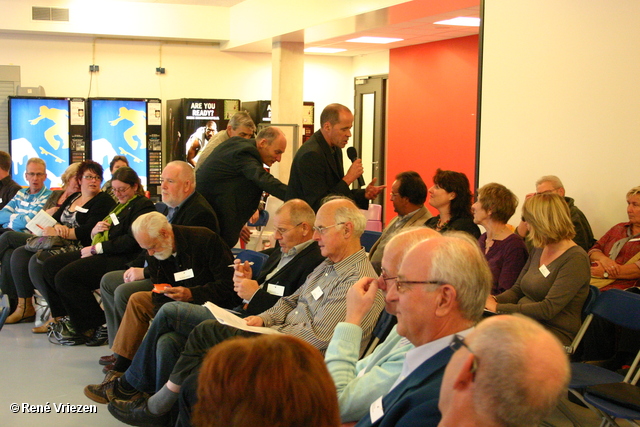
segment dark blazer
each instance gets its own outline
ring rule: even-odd
[[[274,177],[264,169],[261,157],[257,149],[255,140],[249,140],[239,137],[232,137],[215,148],[211,155],[206,158],[196,172],[196,187],[198,192],[203,195],[217,214],[220,225],[220,235],[230,248],[237,243],[242,228],[247,222],[258,207],[261,195],[265,191],[282,200],[286,200],[287,186]]]
[[[276,284],[280,286],[284,286],[284,297],[293,294],[305,281],[308,275],[325,259],[321,254],[318,244],[314,241],[299,253],[266,282],[266,277],[278,264],[282,255],[280,248],[273,248],[258,277],[256,282],[264,286],[255,293],[243,314],[252,315],[257,315],[271,308],[281,297],[267,292],[267,288],[268,284]]]
[[[17,183],[13,180],[11,174],[8,175],[0,181],[0,209],[2,209],[15,195],[22,187]]]
[[[91,231],[98,221],[102,221],[116,205],[115,201],[106,193],[100,192],[81,207],[89,211],[85,213],[77,211],[75,217],[79,226],[75,228],[75,234],[79,242],[84,246],[89,246],[91,243]],[[52,216],[56,221],[60,222],[61,215],[64,211],[81,193],[77,192],[68,197]]]
[[[196,191],[183,202],[174,218],[170,222],[175,225],[192,226],[201,226],[209,229],[217,234],[220,234],[219,222],[216,214],[213,210],[211,206],[201,194]],[[169,207],[164,203],[164,208],[157,210],[166,216],[169,211]],[[156,203],[156,208],[159,206]]]
[[[368,208],[369,201],[365,198],[363,189],[351,190],[343,179],[344,175],[342,150],[338,148],[332,150],[319,129],[298,150],[294,158],[291,169],[286,200],[297,198],[305,201],[317,212],[324,197],[334,194],[347,196],[355,201],[359,208],[364,209]]]
[[[443,233],[447,231],[453,230],[466,232],[478,239],[481,235],[479,227],[474,223],[472,217],[453,217],[445,227],[439,231]],[[438,216],[431,218],[425,222],[425,226],[430,228],[435,229],[440,218],[439,214]]]
[[[151,280],[153,284],[167,283],[173,286],[181,286],[189,288],[193,298],[192,303],[201,304],[210,301],[223,308],[231,308],[239,303],[240,299],[234,291],[233,280],[233,268],[228,267],[233,261],[233,255],[228,247],[217,234],[204,227],[188,227],[176,225],[172,225],[175,240],[176,256],[171,256],[165,260],[159,260],[152,256],[146,255]],[[152,298],[157,309],[163,304],[174,300],[161,294],[152,293]],[[174,273],[183,271],[193,269],[193,277],[185,280],[176,281]]]
[[[357,423],[355,427],[374,426],[386,427],[395,426],[411,426],[436,427],[441,419],[441,414],[438,409],[440,387],[446,366],[454,352],[447,347],[424,362],[407,377],[386,395],[382,399],[384,415],[374,423],[371,422],[370,415],[366,416]]]
[[[133,258],[139,253],[141,249],[134,237],[131,228],[132,223],[141,215],[155,210],[152,202],[147,198],[143,196],[139,196],[130,202],[128,206],[117,215],[119,225],[112,225],[109,231],[108,240],[102,243],[102,250],[104,255],[127,255]]]

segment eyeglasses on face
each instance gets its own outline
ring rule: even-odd
[[[464,341],[464,337],[457,334],[455,334],[449,346],[454,353],[462,347],[465,347],[470,353],[474,355],[474,358],[472,364],[471,373],[476,373],[478,366],[478,362],[474,352],[471,349]]]
[[[274,229],[276,230],[274,231],[282,236],[290,231],[294,229],[302,224],[302,221],[294,226],[288,229],[278,228]]]
[[[317,232],[321,235],[325,235],[326,231],[331,228],[334,227],[345,224],[344,222],[340,222],[333,225],[325,227],[321,226],[315,226],[314,225],[313,230]]]
[[[82,178],[88,181],[99,181],[102,179],[98,176],[94,175],[83,175]]]
[[[386,276],[386,272],[383,270],[380,275],[379,278],[384,281],[384,282],[387,287],[387,288],[392,285],[395,280],[396,282],[397,276],[392,277],[388,277]]]
[[[32,178],[36,177],[41,178],[46,176],[48,174],[44,173],[39,173],[27,172],[26,175],[27,177]]]
[[[118,188],[112,187],[113,192],[116,194],[122,194],[128,191],[131,187],[130,185],[126,187]]]
[[[445,282],[435,281],[414,281],[400,280],[396,280],[396,288],[398,293],[404,293],[412,287],[416,285],[441,285]]]

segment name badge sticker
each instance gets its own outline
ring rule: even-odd
[[[268,284],[267,291],[270,294],[282,297],[284,295],[285,287],[280,285],[274,284]]]
[[[119,221],[117,217],[114,213],[110,213],[110,217],[112,221],[112,224],[115,226],[119,225]]]
[[[546,278],[550,273],[550,272],[546,266],[546,265],[542,264],[544,265],[540,266],[539,270],[544,277]]]
[[[319,285],[311,292],[311,293],[315,300],[318,300],[323,294],[323,292]]]
[[[88,209],[87,209],[83,207],[77,206],[75,210],[78,212],[83,213],[88,213]]]
[[[28,202],[24,201],[20,201],[20,203],[23,207],[24,206],[28,207],[30,204]]]
[[[188,269],[183,271],[174,273],[174,278],[176,282],[177,282],[189,279],[194,277],[193,269]]]
[[[376,422],[381,418],[384,416],[384,412],[382,404],[382,396],[381,396],[373,402],[370,406],[370,416],[371,422],[372,424]]]

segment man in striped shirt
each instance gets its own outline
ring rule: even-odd
[[[318,242],[322,255],[327,258],[308,276],[304,284],[291,296],[281,298],[273,307],[257,316],[246,317],[248,326],[263,326],[285,333],[297,336],[309,342],[322,352],[326,350],[336,324],[345,319],[346,309],[345,297],[348,289],[362,277],[376,277],[375,272],[359,242],[367,221],[351,200],[342,198],[328,201],[317,212],[314,229],[314,239]],[[168,382],[150,399],[143,397],[133,400],[126,400],[128,384],[117,380],[112,394],[115,398],[109,404],[109,410],[114,417],[126,423],[162,423],[166,420],[186,377],[196,371],[209,348],[232,336],[251,336],[255,334],[221,324],[214,320],[208,320],[196,327],[189,336],[185,348],[176,364]],[[372,309],[362,322],[363,342],[368,341],[384,303],[383,295],[378,291]]]

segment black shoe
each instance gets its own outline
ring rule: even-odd
[[[91,336],[86,340],[85,345],[90,346],[100,346],[105,345],[108,339],[107,327],[103,325],[97,328]]]
[[[170,413],[159,415],[151,414],[148,409],[148,397],[145,396],[135,400],[127,401],[113,400],[108,405],[108,410],[115,418],[124,423],[129,425],[146,427],[169,426],[172,419]]]

